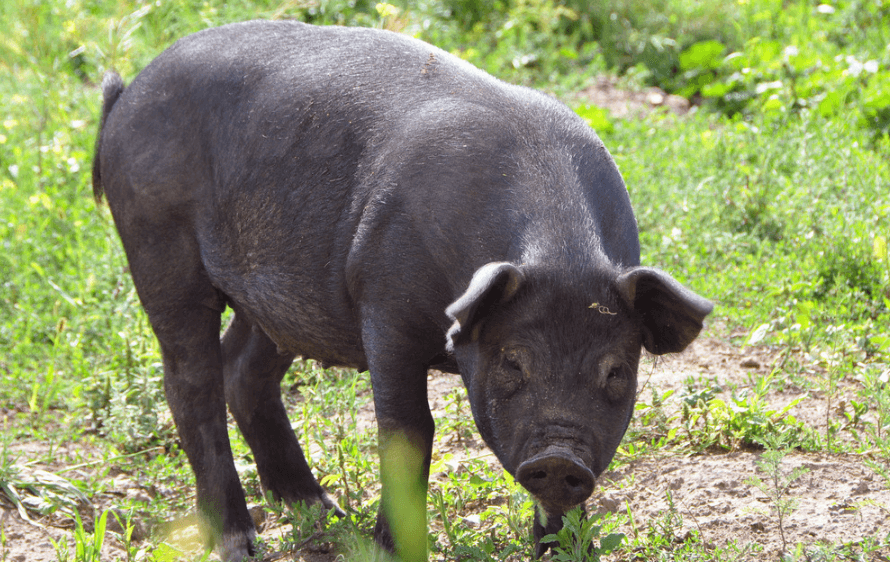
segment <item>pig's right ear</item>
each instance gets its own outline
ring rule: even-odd
[[[454,321],[447,334],[447,351],[452,352],[456,344],[468,341],[473,337],[475,331],[473,328],[495,308],[511,299],[523,283],[525,275],[515,266],[506,262],[492,262],[481,267],[474,274],[466,291],[446,309],[447,316]]]

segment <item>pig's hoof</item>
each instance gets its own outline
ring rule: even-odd
[[[253,560],[255,555],[254,542],[256,535],[254,529],[247,530],[223,534],[220,546],[220,557],[223,562],[241,562]]]
[[[395,543],[392,536],[388,522],[381,512],[379,511],[374,532],[374,539],[380,549],[381,553],[395,554]]]
[[[335,500],[328,495],[329,494],[323,492],[320,497],[320,501],[326,510],[334,510],[333,514],[339,518],[343,518],[347,515],[340,507]]]

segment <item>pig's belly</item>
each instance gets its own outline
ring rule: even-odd
[[[282,352],[320,361],[325,364],[356,368],[365,371],[367,362],[363,348],[357,312],[348,296],[337,291],[338,284],[333,282],[325,283],[321,276],[297,271],[284,271],[276,267],[253,266],[250,271],[237,274],[214,272],[212,266],[207,269],[214,284],[228,297],[237,313],[244,314],[254,323],[261,327]]]

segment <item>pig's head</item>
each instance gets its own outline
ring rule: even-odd
[[[477,270],[464,294],[448,307],[447,314],[454,321],[447,338],[467,387],[474,419],[483,437],[505,467],[534,496],[547,516],[559,516],[591,495],[596,479],[608,466],[629,424],[635,401],[641,346],[656,354],[682,351],[699,333],[704,317],[713,309],[711,303],[688,290],[664,272],[641,266],[614,272],[600,271],[594,278],[567,282],[545,268],[491,262]]]

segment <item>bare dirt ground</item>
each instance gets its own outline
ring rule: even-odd
[[[687,114],[692,107],[689,101],[684,97],[668,94],[656,87],[651,87],[640,91],[621,88],[614,77],[601,76],[583,90],[572,96],[566,101],[571,104],[578,103],[589,103],[608,110],[611,116],[618,119],[643,117],[654,111],[667,110],[679,115]]]
[[[667,493],[671,494],[676,512],[682,516],[683,524],[677,535],[680,539],[691,530],[699,531],[703,542],[717,546],[752,543],[763,548],[762,554],[743,558],[779,560],[783,540],[772,502],[759,490],[745,481],[752,477],[768,478],[757,466],[761,451],[707,452],[685,456],[645,457],[604,476],[591,502],[594,511],[631,511],[638,527],[669,512]],[[799,543],[809,546],[821,543],[857,543],[868,537],[884,537],[890,530],[890,489],[863,461],[860,455],[789,452],[780,469],[785,476],[800,466],[809,471],[791,485],[787,495],[798,503],[782,525],[788,547]],[[641,368],[641,383],[651,387],[642,391],[641,400],[645,401],[653,389],[660,393],[681,388],[688,377],[704,377],[715,382],[725,390],[717,396],[727,399],[731,388],[748,386],[751,374],[767,374],[784,356],[766,348],[741,349],[717,338],[706,337],[696,341],[684,353],[667,358],[654,368],[648,383]],[[788,412],[824,435],[829,415],[832,421],[843,420],[844,397],[854,397],[851,384],[842,383],[832,407],[823,393],[809,391],[807,400]],[[766,398],[770,409],[778,411],[802,393],[790,382],[780,391],[771,391]],[[890,560],[890,548],[884,548],[875,560]],[[634,530],[625,527],[623,531],[630,536]]]

